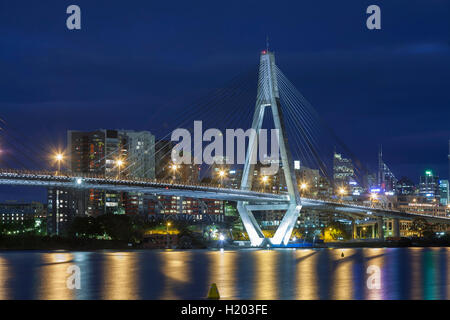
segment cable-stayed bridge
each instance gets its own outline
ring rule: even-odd
[[[238,85],[232,86],[231,95],[221,91],[212,103],[215,108],[211,108],[211,102],[205,103],[194,116],[202,118],[210,115],[218,123],[227,128],[236,128],[236,122],[246,118],[244,113],[252,117],[252,129],[259,133],[268,122],[278,131],[279,156],[278,160],[286,188],[278,193],[253,191],[255,164],[250,160],[255,158],[258,151],[258,135],[250,135],[246,151],[241,182],[239,189],[226,188],[215,185],[195,184],[185,184],[162,180],[132,178],[132,171],[120,176],[120,163],[118,178],[113,178],[103,174],[96,175],[76,174],[59,170],[55,172],[31,170],[33,171],[6,169],[0,171],[0,184],[11,185],[37,186],[51,188],[71,188],[104,190],[205,199],[213,199],[237,202],[237,209],[253,246],[279,245],[288,243],[302,209],[309,208],[329,212],[340,212],[356,220],[368,217],[377,220],[380,229],[384,218],[394,219],[394,234],[398,236],[399,219],[409,220],[420,217],[434,223],[450,223],[450,218],[429,216],[392,210],[375,206],[363,206],[330,198],[306,198],[300,196],[293,166],[293,149],[302,163],[317,167],[324,176],[330,179],[329,171],[318,147],[322,144],[317,125],[319,117],[312,107],[275,64],[275,57],[273,53],[266,50],[261,53],[258,76],[256,102],[253,114],[247,104],[241,105],[238,100],[246,90]],[[283,211],[284,215],[273,237],[269,239],[265,237],[253,212]],[[233,108],[217,108],[218,99],[234,98]],[[105,159],[120,150],[114,150],[97,161],[104,161],[99,168],[103,169],[106,165]],[[134,159],[128,159],[130,164],[122,170],[131,170]],[[193,145],[194,153],[197,145]]]
[[[121,192],[127,192],[153,194],[203,199],[213,199],[229,201],[250,201],[266,207],[265,209],[274,210],[286,209],[290,197],[286,194],[279,194],[224,188],[217,185],[197,184],[184,184],[167,181],[159,181],[155,179],[120,179],[89,175],[84,176],[68,172],[42,171],[24,171],[9,169],[0,169],[0,185],[65,188],[88,189],[97,189]],[[381,216],[389,218],[413,219],[419,217],[425,218],[433,223],[450,223],[450,218],[429,216],[388,209],[378,205],[364,206],[329,198],[311,198],[301,197],[302,207],[345,212],[356,215],[360,217]],[[250,205],[251,210],[257,208]]]

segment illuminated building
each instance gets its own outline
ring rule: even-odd
[[[397,184],[397,180],[396,178],[390,169],[383,160],[382,147],[380,146],[378,158],[378,185],[379,187],[382,192],[395,192],[396,184]]]
[[[22,223],[25,219],[46,218],[46,212],[43,204],[38,202],[24,203],[10,202],[5,203],[0,203],[0,224],[18,223]]]
[[[341,187],[345,187],[349,185],[350,181],[354,181],[354,167],[351,159],[344,158],[341,154],[334,152],[333,161],[333,176],[334,188],[337,189]]]
[[[414,194],[416,189],[415,185],[410,179],[406,177],[403,177],[399,179],[396,186],[396,194],[401,195],[412,195]]]
[[[449,180],[441,180],[439,181],[440,197],[440,201],[441,205],[446,206],[450,204],[450,199],[449,184]]]
[[[67,134],[68,158],[68,170],[73,173],[83,175],[87,174],[118,178],[143,178],[150,179],[155,177],[155,167],[154,154],[155,142],[154,137],[149,131],[113,130],[100,129],[93,131],[81,131],[69,130]],[[48,233],[53,234],[61,232],[70,221],[77,215],[99,216],[106,213],[121,214],[137,214],[142,203],[142,194],[123,193],[91,189],[87,190],[48,188]]]
[[[149,220],[171,219],[174,220],[186,220],[196,222],[223,222],[225,210],[224,205],[224,201],[211,199],[197,199],[175,196],[166,196],[158,195],[157,197],[144,199],[144,210]]]
[[[175,164],[172,162],[171,155],[172,149],[175,145],[172,141],[166,140],[159,140],[156,142],[155,153],[155,168],[156,178],[160,180],[173,180],[178,182],[190,184],[194,184],[199,182],[199,178],[200,166],[197,164],[193,164],[193,160],[190,164],[179,163]]]
[[[430,202],[435,200],[439,201],[440,196],[439,183],[439,178],[438,176],[433,174],[432,170],[425,170],[425,174],[424,175],[420,177],[419,191],[419,195],[425,197],[429,203]]]

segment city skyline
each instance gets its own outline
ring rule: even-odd
[[[0,300],[147,300],[177,300],[175,306],[159,304],[167,317],[276,317],[287,305],[299,300],[450,300],[450,27],[450,2],[445,0],[378,2],[368,1],[270,1],[184,2],[56,0],[42,2],[0,2],[0,145]]]
[[[77,34],[56,26],[65,21],[66,15],[58,13],[65,3],[44,9],[32,3],[29,11],[22,12],[14,4],[1,11],[0,25],[16,30],[2,40],[2,67],[13,81],[2,80],[1,116],[12,128],[19,129],[26,135],[35,136],[44,151],[64,145],[66,130],[95,130],[99,128],[115,129],[148,130],[157,137],[175,122],[173,116],[182,110],[185,102],[190,102],[221,86],[242,69],[252,68],[256,57],[269,35],[269,45],[279,55],[282,68],[289,70],[288,75],[338,135],[365,164],[375,172],[378,145],[383,144],[385,159],[397,177],[407,176],[417,183],[424,169],[432,169],[443,178],[448,177],[448,124],[450,100],[445,89],[450,84],[448,29],[443,28],[447,3],[435,3],[434,8],[443,19],[436,18],[436,12],[416,4],[385,4],[382,30],[371,34],[364,26],[365,16],[355,17],[366,4],[333,6],[326,10],[304,4],[294,4],[293,11],[305,19],[297,19],[289,27],[289,34],[300,34],[299,38],[285,37],[286,26],[259,22],[258,15],[248,3],[240,6],[242,13],[232,17],[239,23],[226,23],[230,33],[222,29],[226,12],[219,15],[203,15],[205,11],[217,9],[219,5],[209,4],[195,12],[184,12],[185,6],[181,3],[175,13],[167,8],[140,2],[144,16],[138,12],[137,7],[129,7],[124,12],[115,4],[79,2],[83,10],[83,27]],[[404,28],[397,15],[406,11],[413,17],[428,23]],[[272,13],[276,16],[293,14],[278,6]],[[45,42],[39,32],[31,27],[36,23],[45,34]],[[110,16],[121,20],[120,26],[110,22]],[[236,27],[244,30],[240,37],[234,36]],[[91,43],[99,39],[103,40],[92,47]],[[77,54],[77,48],[84,48],[81,54]],[[45,19],[54,15],[60,19]],[[321,30],[310,30],[319,25]],[[232,2],[229,10],[238,4]],[[99,12],[108,12],[107,18]],[[99,51],[103,58],[96,58]],[[415,70],[408,68],[413,63]]]

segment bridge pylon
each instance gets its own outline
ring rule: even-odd
[[[251,242],[251,246],[259,246],[287,244],[299,215],[301,207],[301,201],[294,171],[292,157],[288,145],[287,137],[280,100],[277,77],[275,58],[273,53],[266,50],[261,52],[259,70],[257,99],[253,118],[252,127],[258,134],[250,136],[241,182],[241,190],[250,190],[252,186],[254,168],[251,159],[257,159],[257,141],[262,125],[266,108],[270,107],[274,122],[275,127],[278,131],[279,143],[279,151],[281,158],[282,171],[283,170],[290,202],[286,204],[266,203],[268,204],[253,204],[243,201],[237,202],[237,209],[245,227]],[[263,233],[254,216],[252,211],[268,211],[271,210],[287,210],[278,228],[272,238],[265,238]]]

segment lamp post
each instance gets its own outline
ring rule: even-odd
[[[117,159],[116,162],[116,164],[118,168],[118,179],[120,179],[121,169],[121,167],[124,163],[124,161],[120,159]]]
[[[268,181],[268,176],[264,176],[262,177],[263,187],[263,192],[265,192],[265,188],[266,184]]]
[[[169,248],[169,228],[171,224],[170,222],[167,222],[166,227],[166,239],[167,241],[166,248]]]
[[[308,187],[306,183],[301,183],[300,188],[302,192],[302,196],[303,194],[307,189],[307,187]]]
[[[345,193],[346,192],[344,188],[343,187],[339,189],[339,193],[341,197],[341,202],[343,202],[343,197]]]
[[[64,158],[63,154],[62,153],[58,153],[55,155],[55,159],[57,163],[58,167],[57,175],[58,173],[59,175],[59,173],[61,169],[61,163]]]
[[[172,179],[175,180],[176,178],[176,174],[178,167],[176,164],[172,164],[172,166],[170,167],[172,170]]]
[[[223,186],[223,180],[225,176],[225,171],[223,170],[219,170],[218,174],[220,179],[220,185]]]

